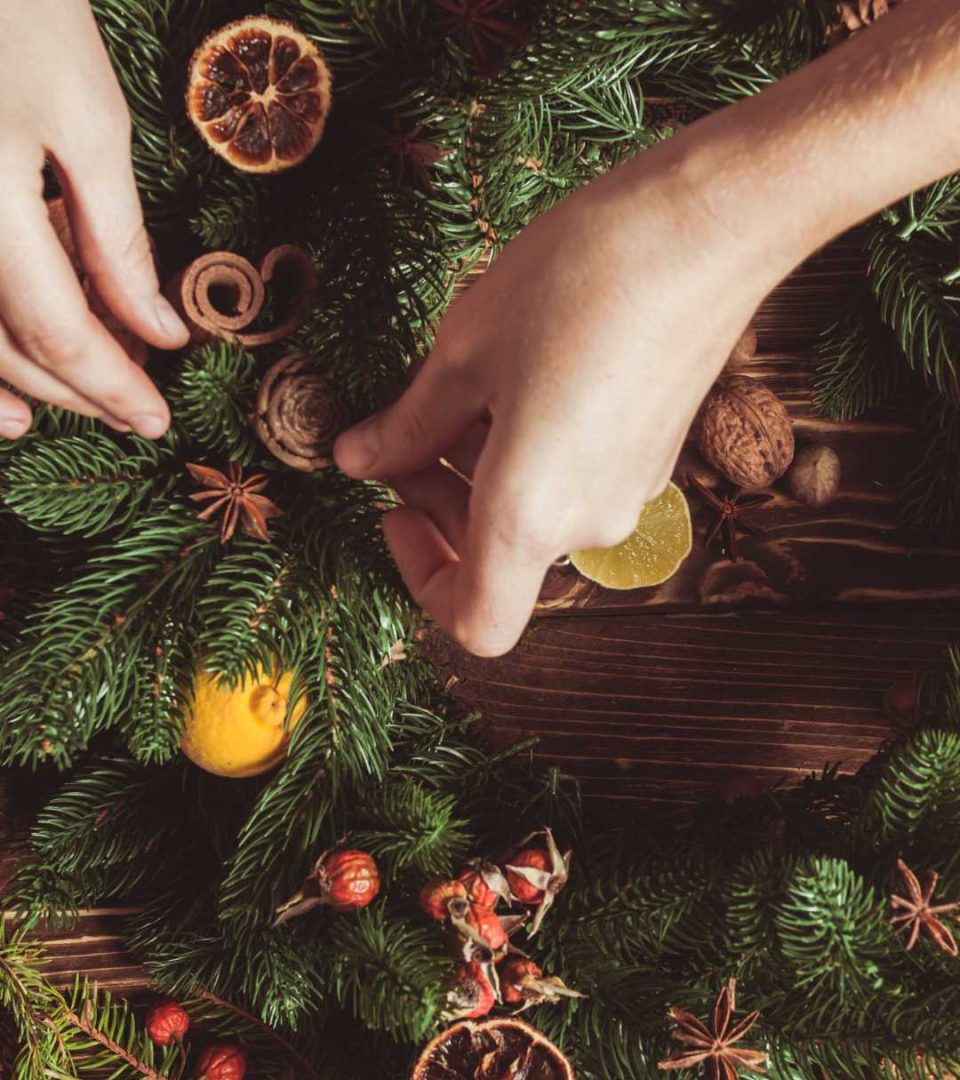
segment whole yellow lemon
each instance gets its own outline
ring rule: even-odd
[[[291,712],[289,723],[285,726],[293,674],[288,672],[273,677],[259,668],[255,677],[247,676],[232,689],[219,685],[216,673],[200,670],[194,682],[191,705],[188,711],[181,746],[184,754],[202,769],[220,776],[237,778],[258,775],[279,765],[286,753],[289,736],[303,715],[307,702],[302,696]]]

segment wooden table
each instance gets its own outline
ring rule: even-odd
[[[742,561],[732,565],[717,551],[703,551],[704,515],[695,507],[696,549],[677,577],[659,589],[613,594],[589,586],[570,570],[558,570],[547,580],[538,617],[517,649],[503,660],[476,660],[434,633],[428,644],[442,677],[462,701],[483,711],[490,733],[502,744],[537,735],[536,757],[580,780],[585,798],[622,804],[626,813],[678,813],[706,791],[734,793],[760,783],[791,781],[830,762],[850,771],[866,761],[891,732],[881,704],[890,682],[940,667],[947,645],[960,640],[960,549],[919,550],[906,548],[895,528],[894,496],[916,441],[910,417],[886,411],[854,423],[832,424],[815,415],[811,404],[812,344],[863,269],[856,237],[838,241],[799,270],[770,297],[758,314],[761,353],[747,370],[766,379],[787,403],[800,439],[815,438],[837,448],[845,478],[840,496],[822,511],[805,510],[781,495],[761,511],[765,537],[742,544]],[[65,985],[79,969],[110,989],[128,993],[142,988],[146,978],[124,955],[120,937],[122,911],[86,912],[76,933],[47,933],[53,979]],[[709,474],[688,450],[679,470]]]
[[[782,492],[751,516],[765,535],[741,540],[737,564],[702,545],[710,520],[702,500],[692,491],[695,550],[674,579],[655,589],[610,593],[583,580],[572,568],[554,570],[544,586],[538,617],[516,650],[502,660],[476,660],[434,634],[430,649],[455,695],[481,712],[498,743],[537,736],[537,756],[581,780],[584,796],[673,812],[706,792],[795,779],[830,762],[850,771],[866,761],[891,732],[882,708],[884,691],[898,677],[908,678],[940,666],[949,643],[960,641],[960,547],[918,550],[907,547],[896,527],[895,493],[916,452],[917,437],[910,414],[884,409],[851,423],[830,423],[814,412],[812,397],[816,339],[862,277],[864,261],[856,232],[817,254],[773,292],[757,315],[760,355],[736,370],[763,378],[788,406],[799,442],[821,441],[837,449],[844,470],[841,492],[827,507],[815,510],[799,505]],[[718,479],[688,446],[674,477],[681,483],[691,473],[713,485]]]

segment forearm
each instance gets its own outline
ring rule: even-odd
[[[868,31],[754,97],[720,111],[689,127],[668,144],[676,179],[732,235],[757,253],[774,279],[784,275],[805,256],[838,233],[908,193],[960,168],[960,0],[910,0]]]

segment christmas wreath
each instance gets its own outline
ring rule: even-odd
[[[66,773],[37,819],[4,906],[15,919],[0,938],[0,998],[16,1077],[91,1075],[370,1078],[636,1078],[702,1065],[712,1077],[766,1069],[775,1077],[945,1076],[960,1068],[960,967],[952,924],[960,890],[960,668],[910,697],[911,728],[855,778],[826,772],[800,787],[710,809],[685,824],[644,827],[581,817],[574,792],[524,766],[521,752],[494,753],[439,689],[419,652],[418,619],[399,586],[376,525],[389,491],[349,481],[327,465],[335,432],[392,399],[460,280],[566,192],[672,132],[679,122],[766,85],[879,15],[881,4],[785,0],[593,0],[581,4],[495,0],[270,0],[255,14],[229,0],[94,0],[93,6],[133,113],[135,169],[168,294],[192,327],[190,347],[149,367],[173,407],[172,431],[155,444],[53,408],[39,408],[31,431],[0,449],[4,621],[0,622],[0,747],[6,765]],[[908,527],[934,534],[960,524],[960,414],[954,394],[960,323],[955,303],[960,177],[950,177],[883,213],[863,234],[870,265],[861,294],[823,340],[818,399],[828,416],[850,417],[897,392],[923,400],[929,434],[902,500]],[[167,997],[142,1018],[83,983],[63,995],[42,978],[34,927],[108,900],[131,906],[130,943]]]

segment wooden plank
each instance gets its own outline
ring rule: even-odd
[[[536,756],[543,765],[556,764],[580,781],[585,797],[673,808],[744,781],[768,783],[795,780],[834,761],[850,772],[868,760],[892,731],[881,704],[890,681],[941,668],[948,645],[960,639],[960,605],[915,605],[800,613],[733,613],[723,617],[699,614],[653,617],[626,614],[565,616],[538,620],[514,652],[496,661],[470,657],[434,629],[425,644],[444,681],[463,704],[482,711],[484,723],[498,746],[537,737]]]

